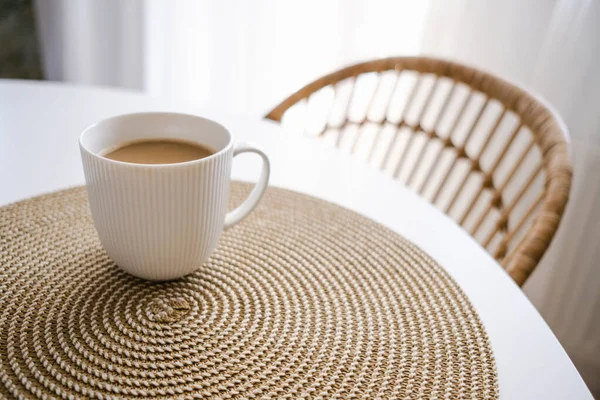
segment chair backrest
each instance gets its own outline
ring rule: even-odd
[[[497,259],[519,285],[523,284],[543,255],[556,231],[568,199],[572,176],[567,133],[559,117],[533,95],[491,74],[457,63],[425,57],[396,57],[371,61],[351,66],[325,76],[311,83],[290,96],[268,114],[267,118],[297,127],[340,148],[349,151],[411,187],[457,221]]]

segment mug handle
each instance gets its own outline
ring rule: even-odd
[[[254,145],[246,143],[236,143],[233,152],[233,157],[243,153],[254,153],[259,155],[262,159],[262,167],[259,179],[248,197],[240,206],[226,214],[224,226],[225,229],[229,228],[243,220],[257,206],[265,191],[268,185],[270,173],[270,163],[266,154]]]

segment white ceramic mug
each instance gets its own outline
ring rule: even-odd
[[[141,113],[118,116],[104,120],[85,129],[79,140],[91,212],[101,243],[115,263],[129,273],[142,278],[154,280],[171,280],[192,272],[207,260],[216,247],[223,229],[238,223],[252,211],[261,198],[268,184],[270,166],[268,158],[260,149],[248,144],[234,143],[230,133],[220,124],[198,116],[170,113]],[[146,139],[178,139],[201,144],[215,151],[210,157],[176,164],[138,164],[116,161],[102,156],[128,142]],[[246,152],[257,153],[263,160],[262,171],[258,182],[245,202],[227,214],[232,160],[234,156]]]

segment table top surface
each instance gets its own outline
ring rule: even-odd
[[[124,113],[146,111],[174,111],[200,115],[216,120],[228,128],[236,139],[258,144],[270,156],[272,169],[270,184],[319,197],[356,211],[392,229],[418,245],[438,262],[458,283],[472,302],[487,330],[497,363],[501,399],[592,399],[591,395],[566,353],[545,322],[520,289],[490,255],[458,225],[416,194],[392,179],[342,153],[321,145],[317,141],[286,132],[276,124],[255,117],[233,116],[204,107],[170,103],[138,93],[111,89],[70,86],[55,83],[0,80],[0,206],[29,197],[84,183],[77,138],[85,127],[103,118]],[[234,179],[257,181],[261,161],[253,155],[241,155],[235,159],[232,175]]]

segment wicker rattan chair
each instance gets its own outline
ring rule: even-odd
[[[351,66],[318,79],[290,96],[268,114],[267,118],[291,125],[353,153],[411,187],[456,220],[498,260],[517,283],[522,285],[534,269],[548,247],[556,231],[568,199],[572,176],[567,133],[559,117],[533,95],[495,76],[457,63],[425,57],[398,57],[371,61]]]

